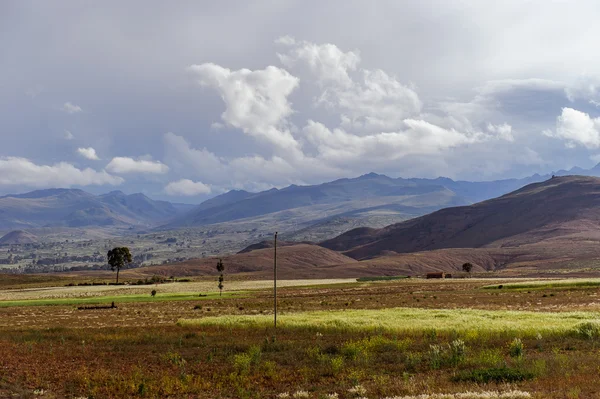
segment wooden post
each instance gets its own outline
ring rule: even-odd
[[[277,232],[275,232],[274,239],[274,327],[276,330],[277,326]]]

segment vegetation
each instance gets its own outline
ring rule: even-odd
[[[224,267],[223,263],[221,259],[219,259],[219,260],[216,267],[217,271],[220,273],[218,281],[218,286],[220,294],[221,295],[224,287],[223,285],[224,277],[223,275]]]
[[[116,283],[118,284],[119,276],[119,272],[121,268],[125,267],[126,264],[129,264],[133,261],[132,256],[128,247],[116,247],[107,252],[107,261],[112,271],[117,271],[116,279]]]
[[[471,263],[467,262],[462,265],[462,270],[467,273],[471,273],[473,266]]]
[[[231,290],[219,297],[212,278],[203,283],[213,291],[203,298],[188,292],[164,292],[168,290],[196,288],[198,283],[162,284],[153,300],[144,286],[57,287],[61,291],[86,291],[117,292],[139,290],[129,302],[119,295],[119,309],[75,310],[73,305],[0,307],[0,397],[33,397],[56,398],[160,398],[273,398],[350,399],[362,397],[406,399],[593,398],[597,390],[596,379],[600,365],[598,354],[600,323],[593,300],[595,288],[552,288],[553,297],[542,291],[481,290],[481,281],[467,279],[445,281],[407,280],[282,288],[280,324],[275,342],[272,338],[271,316],[272,298],[270,289],[233,296]],[[507,306],[522,307],[528,311],[504,311]],[[94,300],[98,298],[61,298],[65,300]],[[51,288],[37,291],[37,295],[47,295]],[[589,312],[573,311],[585,305]],[[195,322],[177,324],[177,319]],[[267,317],[267,326],[259,321]],[[481,309],[464,309],[477,305]]]
[[[513,290],[534,289],[539,290],[553,288],[587,288],[600,287],[600,279],[596,278],[579,279],[575,278],[573,279],[549,280],[549,279],[519,282],[488,285],[481,288],[486,289],[502,289]]]
[[[404,279],[409,277],[407,276],[373,276],[369,277],[365,277],[357,278],[356,281],[359,282],[367,282],[384,281],[388,281],[399,280]]]
[[[600,316],[595,312],[546,312],[459,309],[453,310],[443,309],[394,308],[372,310],[372,309],[329,311],[316,311],[286,314],[282,316],[280,321],[282,326],[293,328],[327,328],[343,330],[380,331],[404,331],[432,329],[439,331],[458,331],[497,332],[508,331],[530,336],[534,336],[541,332],[561,333],[574,330],[581,321],[600,322]],[[206,317],[199,319],[181,319],[178,324],[185,326],[244,326],[250,328],[265,328],[271,323],[271,317],[267,315],[232,315],[228,316]]]

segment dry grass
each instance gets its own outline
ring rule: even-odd
[[[212,281],[171,283],[152,285],[131,285],[113,286],[107,285],[63,287],[51,287],[16,289],[0,290],[0,301],[6,301],[50,299],[82,298],[115,296],[124,295],[147,295],[153,288],[159,294],[209,293],[218,292],[217,283]],[[278,287],[312,286],[349,283],[356,282],[356,279],[315,279],[311,280],[278,280]],[[225,291],[240,291],[264,289],[272,287],[274,282],[267,280],[258,280],[254,281],[225,281]]]
[[[271,291],[256,291],[244,298],[211,298],[201,301],[170,301],[146,303],[122,303],[114,310],[78,311],[72,306],[18,307],[0,309],[0,397],[34,398],[34,390],[44,390],[43,398],[275,398],[279,393],[306,391],[310,398],[321,399],[337,391],[339,399],[355,398],[349,390],[359,384],[364,387],[368,398],[436,399],[503,398],[512,390],[531,394],[531,398],[598,398],[597,377],[600,366],[598,338],[565,333],[578,316],[589,317],[598,309],[597,290],[592,288],[551,288],[532,291],[482,290],[482,281],[411,281],[345,284],[281,288],[279,301],[282,325],[274,341],[273,329],[263,327],[248,328],[234,325],[175,326],[176,320],[259,315],[270,320]],[[328,328],[323,325],[312,328],[287,328],[285,319],[295,315],[309,321],[307,315],[332,314],[359,322],[364,317],[372,326],[391,322],[397,307],[402,307],[403,317],[394,322],[420,323],[421,328],[379,329],[365,328]],[[459,381],[454,376],[493,370],[496,377],[504,372],[534,377],[511,383]],[[524,333],[522,329],[476,328],[493,322],[506,327],[506,317],[516,314],[528,316],[522,322],[540,327],[541,335]],[[522,339],[523,356],[513,357],[511,347],[516,336]],[[456,328],[454,317],[470,323],[470,329]],[[542,326],[547,321],[563,326],[553,331]],[[525,313],[507,311],[524,308]],[[481,309],[464,312],[465,307]],[[428,316],[419,322],[415,317]]]
[[[490,332],[512,332],[534,336],[539,333],[561,333],[572,330],[578,324],[585,322],[600,323],[600,315],[595,312],[541,312],[463,309],[457,310],[435,309],[394,308],[374,310],[370,309],[333,311],[318,311],[281,314],[278,318],[278,325],[289,328],[332,329],[364,331],[370,332],[383,330],[392,332],[433,330],[442,331],[454,331],[469,334],[469,336]],[[185,326],[222,326],[236,328],[242,327],[253,328],[264,328],[273,324],[273,317],[268,315],[237,315],[233,316],[206,317],[195,319],[181,319],[178,324]]]

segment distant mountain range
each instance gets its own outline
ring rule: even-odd
[[[96,196],[79,189],[47,189],[21,194],[0,197],[0,229],[17,229],[43,227],[84,227],[107,226],[153,226],[165,222],[181,213],[188,211],[192,206],[153,200],[142,194],[136,194],[126,195],[118,190],[100,196]]]
[[[42,227],[68,227],[135,226],[167,230],[234,222],[256,222],[264,226],[285,226],[298,232],[295,236],[289,235],[284,239],[320,241],[358,226],[380,227],[395,222],[417,217],[443,208],[470,204],[502,195],[529,184],[549,179],[552,175],[535,175],[521,179],[511,179],[481,182],[457,181],[447,178],[426,179],[416,178],[404,179],[371,173],[355,178],[345,178],[317,185],[301,186],[293,185],[280,189],[272,189],[256,193],[239,190],[232,190],[195,206],[153,200],[142,194],[127,195],[119,191],[97,196],[78,189],[50,189],[0,197],[0,230],[23,229]],[[577,168],[555,172],[557,176],[572,174],[600,176],[600,164],[588,170]]]
[[[578,168],[563,170],[546,175],[537,174],[521,179],[510,179],[479,182],[457,181],[447,178],[426,179],[416,178],[393,178],[373,173],[354,178],[341,179],[317,185],[301,186],[292,185],[282,189],[272,189],[254,194],[242,190],[230,191],[207,201],[161,227],[167,229],[199,226],[243,220],[266,220],[266,215],[270,215],[269,222],[276,226],[278,222],[294,219],[302,233],[287,238],[298,240],[314,240],[316,236],[332,234],[334,227],[347,230],[357,225],[370,226],[380,226],[387,219],[389,223],[419,216],[450,206],[466,205],[497,197],[520,188],[528,184],[546,180],[554,175],[559,176],[573,174],[600,176],[600,164],[589,170]]]
[[[600,179],[594,177],[566,176],[552,178],[543,182],[531,184],[503,196],[471,205],[443,209],[424,216],[388,226],[382,229],[362,228],[353,229],[335,238],[321,243],[323,247],[341,252],[355,259],[368,259],[396,254],[451,248],[514,248],[554,240],[554,246],[559,247],[558,238],[593,243],[598,239],[600,222]]]

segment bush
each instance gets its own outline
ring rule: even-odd
[[[450,356],[450,362],[452,365],[456,365],[460,363],[464,360],[466,353],[466,346],[464,341],[460,339],[455,339],[449,344]]]
[[[522,358],[524,354],[524,346],[520,338],[515,338],[509,345],[509,355],[514,358]]]
[[[600,337],[600,324],[593,322],[585,322],[579,324],[574,327],[574,331],[577,336],[587,339],[594,339]]]
[[[443,348],[439,345],[430,345],[429,356],[430,361],[430,365],[432,369],[438,369],[441,367],[442,363],[443,355],[444,355]]]
[[[455,382],[463,382],[486,383],[494,382],[497,383],[510,383],[523,381],[532,379],[536,376],[533,373],[517,369],[505,367],[499,368],[480,369],[469,371],[465,371],[456,375],[451,379]]]

